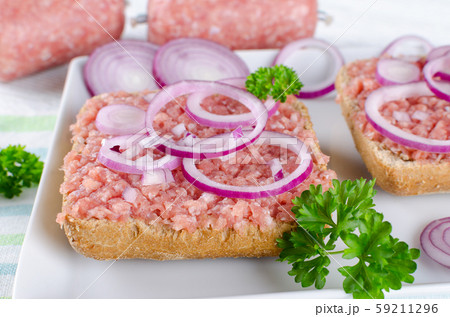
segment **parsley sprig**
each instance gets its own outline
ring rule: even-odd
[[[38,184],[42,173],[43,166],[43,162],[39,161],[39,157],[29,152],[25,151],[25,146],[17,145],[10,145],[0,151],[0,194],[2,194],[8,198],[12,198],[15,196],[19,196],[22,192],[22,187],[30,187],[34,184]]]
[[[409,248],[407,244],[391,236],[392,227],[390,223],[383,220],[383,215],[374,210],[373,198],[376,192],[373,187],[375,182],[362,179],[354,181],[346,180],[341,183],[337,180],[333,180],[333,187],[322,194],[322,185],[315,186],[311,185],[309,190],[303,192],[301,197],[297,197],[293,200],[294,206],[292,210],[300,226],[291,232],[285,233],[282,239],[278,239],[278,245],[282,250],[278,261],[286,261],[293,265],[288,274],[295,277],[295,281],[304,287],[308,287],[314,284],[317,289],[323,288],[326,282],[326,276],[330,273],[327,268],[331,261],[330,257],[336,254],[342,254],[343,259],[357,259],[357,263],[352,266],[343,266],[337,270],[345,277],[343,284],[344,292],[351,294],[356,298],[384,298],[383,290],[388,291],[392,289],[397,290],[402,287],[402,282],[411,283],[415,280],[411,274],[416,270],[417,266],[414,260],[420,256],[420,250],[413,248]],[[335,251],[337,239],[342,240],[348,248],[339,251]]]
[[[280,100],[281,102],[285,102],[288,95],[299,94],[300,90],[304,85],[298,80],[298,76],[294,70],[283,65],[276,65],[272,67],[261,67],[256,71],[247,77],[246,85],[246,89],[257,97],[262,100],[266,100],[269,95],[273,97],[276,100]]]

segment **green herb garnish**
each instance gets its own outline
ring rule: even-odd
[[[0,151],[0,194],[2,194],[8,198],[12,198],[21,194],[23,187],[30,187],[34,184],[38,184],[42,173],[43,166],[43,162],[39,161],[39,157],[24,150],[26,146],[16,145],[10,145]]]
[[[295,95],[299,94],[300,90],[303,86],[294,70],[283,65],[276,65],[272,67],[262,67],[247,77],[246,85],[246,89],[257,97],[262,100],[266,100],[269,94],[271,96],[276,100],[280,100],[281,102],[285,102],[288,95]]]
[[[397,290],[402,287],[402,282],[411,283],[415,280],[411,274],[416,270],[417,266],[414,260],[420,256],[420,250],[413,248],[409,249],[407,244],[391,236],[392,227],[390,223],[383,220],[383,215],[374,210],[373,198],[376,192],[373,188],[375,181],[368,181],[363,179],[354,181],[346,180],[341,183],[337,180],[333,180],[333,187],[323,194],[321,185],[315,186],[311,185],[309,190],[303,192],[301,197],[297,197],[293,200],[294,206],[292,210],[300,226],[291,232],[285,233],[282,239],[278,239],[278,245],[282,250],[278,261],[286,261],[292,265],[292,269],[288,274],[295,277],[295,281],[305,287],[313,285],[318,289],[324,288],[329,271],[327,267],[331,262],[330,258],[342,253],[342,259],[357,259],[357,263],[352,266],[343,266],[337,270],[345,277],[343,287],[346,293],[353,294],[353,298],[384,298],[383,290],[388,291],[392,289]],[[338,251],[334,251],[338,239],[342,240],[348,248]]]

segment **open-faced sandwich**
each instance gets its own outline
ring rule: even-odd
[[[351,131],[356,146],[369,171],[376,180],[378,185],[387,191],[399,195],[412,195],[450,191],[450,84],[448,80],[450,69],[450,50],[448,46],[433,49],[431,45],[423,39],[413,36],[406,36],[395,41],[386,48],[379,58],[355,61],[344,66],[337,77],[336,86],[338,93],[337,101],[341,106],[343,114]],[[412,41],[425,49],[425,55],[419,56],[404,55],[398,57],[399,46]]]
[[[71,127],[73,147],[64,159],[65,180],[60,189],[64,197],[63,209],[56,219],[64,229],[71,245],[81,254],[98,259],[135,258],[167,259],[274,256],[280,253],[275,241],[297,224],[291,214],[292,200],[312,184],[322,184],[326,190],[336,176],[333,170],[327,170],[328,157],[321,153],[307,110],[294,96],[288,96],[286,102],[265,104],[245,90],[218,82],[184,81],[166,87],[156,94],[146,91],[134,94],[124,93],[103,94],[88,100],[77,116],[77,122]]]

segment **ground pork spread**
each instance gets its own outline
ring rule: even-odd
[[[430,96],[422,96],[393,101],[384,104],[380,109],[380,113],[392,124],[407,132],[420,136],[432,139],[445,140],[450,140],[450,103],[436,97]],[[374,141],[380,142],[385,148],[389,149],[404,160],[412,160],[422,162],[450,162],[450,153],[431,153],[413,149],[398,144],[378,133],[367,120],[364,109],[365,100],[371,92],[381,86],[375,78],[376,67],[378,59],[373,57],[373,59],[356,61],[347,66],[347,72],[351,80],[344,88],[343,94],[357,100],[360,110],[354,114],[352,119],[360,130],[362,130],[365,136]],[[419,67],[423,67],[422,63],[418,62]],[[338,100],[343,96],[338,96]]]
[[[192,232],[199,228],[210,228],[217,229],[232,228],[238,231],[242,230],[250,223],[258,225],[262,230],[270,229],[278,221],[293,222],[291,211],[292,199],[313,184],[322,184],[326,190],[336,175],[334,171],[319,168],[319,163],[327,163],[329,158],[321,153],[313,156],[314,166],[312,173],[304,182],[295,188],[278,196],[252,200],[227,198],[201,191],[185,179],[180,166],[172,172],[175,182],[164,184],[143,186],[141,182],[141,176],[113,171],[97,161],[97,155],[103,139],[111,137],[98,131],[95,126],[95,119],[98,111],[104,106],[114,104],[128,104],[146,110],[148,105],[144,92],[136,95],[117,93],[105,95],[88,100],[83,110],[78,114],[76,123],[71,126],[73,136],[74,148],[65,156],[63,168],[65,179],[60,189],[65,198],[65,203],[62,211],[57,218],[58,223],[63,224],[66,215],[81,219],[106,219],[114,221],[126,221],[132,218],[141,220],[148,224],[155,222],[166,224],[177,230],[185,230]],[[274,158],[281,158],[285,175],[297,168],[296,155],[289,152],[282,155],[280,148],[273,146],[255,146],[240,151],[228,159],[208,159],[198,162],[197,167],[209,178],[220,183],[242,186],[270,183],[274,181],[267,162]],[[176,125],[183,123],[188,131],[199,137],[208,137],[231,130],[218,129],[197,125],[184,111],[186,97],[180,97],[166,105],[156,116],[153,126],[159,132],[169,135]],[[266,130],[281,132],[297,137],[310,143],[317,141],[313,131],[304,128],[306,120],[300,113],[287,104],[281,104],[276,114],[270,118],[266,126]],[[247,112],[245,107],[224,97],[214,96],[205,99],[202,106],[206,109],[222,114]]]

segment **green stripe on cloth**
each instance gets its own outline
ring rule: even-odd
[[[12,297],[0,297],[0,299],[12,299]]]
[[[17,216],[21,216],[23,215],[28,216],[32,213],[31,212],[33,205],[31,204],[25,204],[21,205],[1,206],[0,207],[0,217]]]
[[[14,275],[16,272],[17,268],[17,264],[15,263],[0,263],[0,275]]]
[[[22,116],[6,115],[4,116],[0,116],[0,131],[5,132],[17,132],[40,131],[49,131],[53,130],[56,120],[56,115],[32,116]]]
[[[0,246],[11,245],[21,245],[23,242],[25,234],[7,234],[5,235],[0,235]]]

